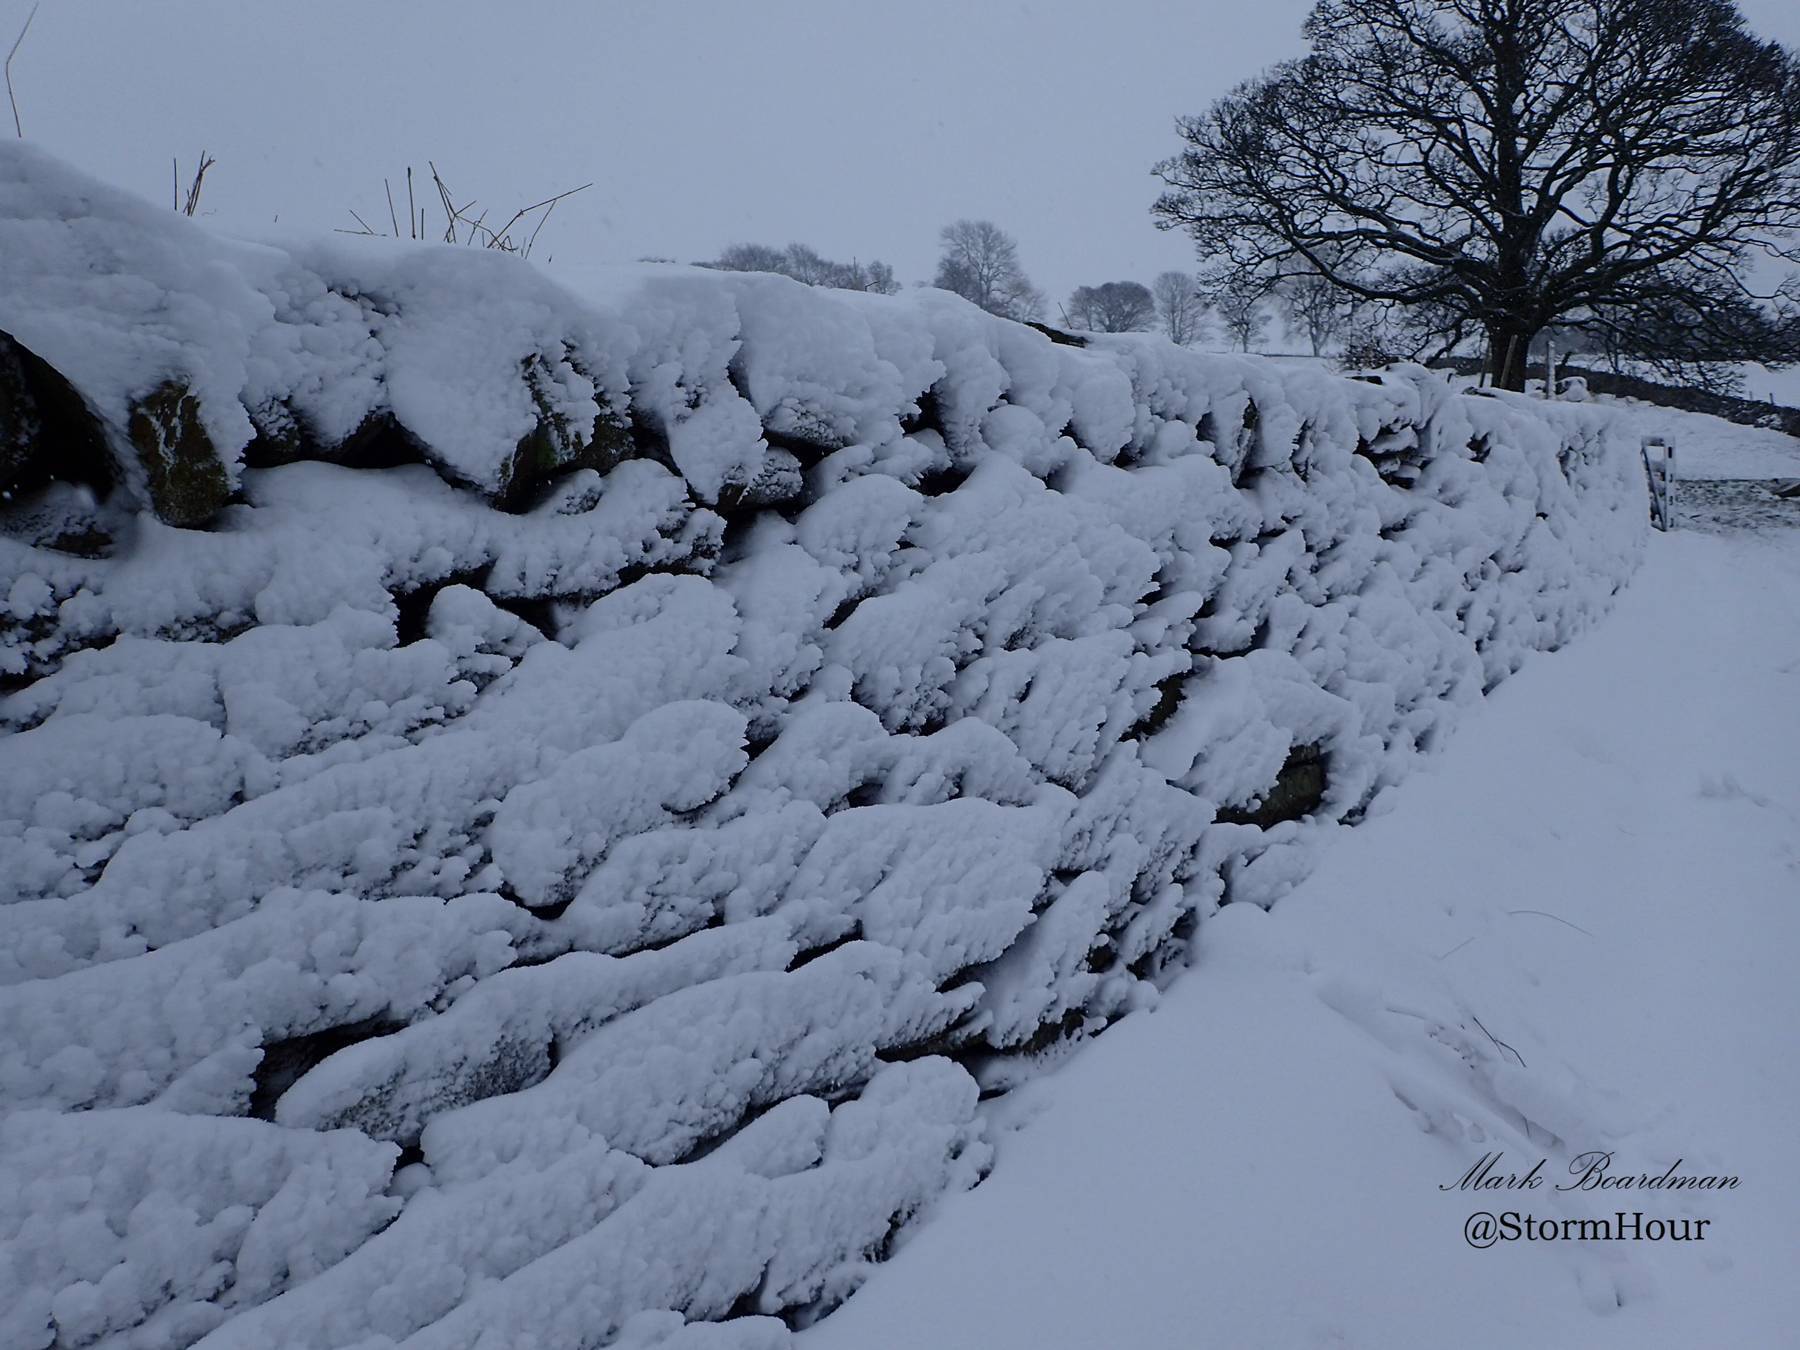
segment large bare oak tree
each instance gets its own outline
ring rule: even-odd
[[[1311,52],[1238,87],[1203,115],[1178,120],[1185,148],[1156,168],[1169,188],[1153,208],[1160,227],[1187,229],[1204,258],[1270,279],[1316,270],[1354,299],[1399,304],[1442,315],[1444,343],[1485,332],[1498,385],[1520,389],[1529,341],[1550,323],[1629,324],[1636,313],[1677,313],[1704,328],[1728,296],[1749,297],[1755,251],[1780,248],[1800,222],[1800,64],[1788,50],[1750,35],[1730,0],[1322,0],[1304,25]]]

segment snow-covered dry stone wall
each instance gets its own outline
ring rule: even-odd
[[[929,290],[883,299],[674,267],[552,274],[497,254],[368,239],[249,245],[118,194],[21,145],[0,143],[0,1339],[8,1347],[768,1346],[846,1293],[910,1218],[990,1165],[977,1099],[1157,994],[1204,917],[1224,902],[1270,904],[1491,685],[1600,616],[1636,561],[1646,517],[1640,473],[1595,411],[1460,394],[1418,369],[1358,382],[1129,337],[1053,338]]]

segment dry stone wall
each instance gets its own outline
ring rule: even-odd
[[[1463,394],[1416,368],[1359,382],[1125,336],[1059,342],[934,291],[878,298],[674,267],[560,273],[473,251],[364,240],[269,247],[220,238],[8,142],[0,158],[0,1086],[0,1342],[21,1347],[138,1346],[770,1346],[845,1295],[903,1225],[991,1164],[977,1100],[1156,996],[1218,905],[1277,902],[1336,830],[1367,812],[1489,687],[1600,618],[1634,566],[1646,526],[1641,474],[1598,411]]]

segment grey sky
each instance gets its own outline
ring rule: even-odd
[[[1308,0],[1110,0],[908,0],[904,3],[601,0],[592,4],[480,0],[45,0],[14,71],[27,136],[109,181],[167,201],[171,155],[190,163],[202,146],[217,156],[203,206],[230,227],[350,225],[350,207],[386,227],[382,180],[433,158],[455,190],[499,211],[591,179],[597,187],[559,208],[539,252],[582,261],[710,257],[730,241],[807,242],[833,257],[883,257],[908,284],[931,274],[939,225],[958,216],[991,217],[1018,237],[1026,270],[1056,300],[1078,285],[1189,265],[1187,242],[1150,226],[1151,164],[1177,147],[1171,123],[1277,59],[1297,54]],[[1752,0],[1742,6],[1762,35],[1800,44],[1800,7],[1783,0]],[[10,43],[28,3],[0,0],[0,28]]]

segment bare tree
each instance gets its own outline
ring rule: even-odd
[[[942,252],[932,285],[959,294],[988,312],[1021,321],[1039,319],[1043,311],[1043,295],[1032,286],[1019,262],[1016,241],[991,221],[962,219],[947,225],[939,232]]]
[[[814,286],[891,294],[900,289],[891,267],[881,261],[840,263],[826,258],[808,245],[793,242],[784,249],[766,245],[741,243],[729,246],[714,260],[698,265],[719,270],[777,273]]]
[[[787,249],[785,274],[805,284],[817,286],[826,284],[835,266],[808,245],[793,242]]]
[[[1315,268],[1301,266],[1275,286],[1275,297],[1290,328],[1306,335],[1313,357],[1320,356],[1325,345],[1340,335],[1351,315],[1353,303],[1343,290]]]
[[[1099,332],[1117,332],[1140,331],[1149,328],[1156,318],[1156,304],[1149,289],[1138,282],[1116,281],[1093,287],[1079,286],[1071,295],[1066,311],[1068,321],[1076,328]]]
[[[900,288],[891,266],[876,259],[865,264],[853,259],[849,264],[835,264],[831,279],[826,283],[834,288],[888,294],[895,294]]]
[[[1252,271],[1234,271],[1220,268],[1201,278],[1201,294],[1226,332],[1237,344],[1240,350],[1247,352],[1252,342],[1260,338],[1266,331],[1270,317],[1267,306],[1271,283]]]
[[[785,275],[788,263],[786,250],[773,246],[743,243],[737,243],[725,248],[717,259],[699,265],[719,270],[776,273]]]
[[[1730,0],[1321,0],[1304,26],[1312,54],[1281,64],[1179,125],[1185,148],[1157,168],[1169,189],[1153,208],[1159,226],[1188,230],[1202,254],[1269,277],[1284,276],[1302,259],[1345,291],[1364,300],[1437,305],[1448,318],[1445,341],[1484,332],[1503,387],[1520,388],[1532,336],[1557,319],[1667,305],[1723,287],[1739,289],[1752,250],[1774,248],[1800,223],[1800,64],[1786,49],[1751,36]]]
[[[1627,360],[1648,368],[1661,378],[1718,393],[1736,393],[1742,386],[1741,362],[1754,361],[1775,365],[1792,363],[1800,358],[1800,337],[1791,321],[1787,296],[1778,292],[1778,307],[1772,311],[1750,302],[1734,288],[1721,287],[1703,301],[1690,295],[1655,304],[1639,304],[1618,310],[1598,306],[1573,330],[1555,339],[1565,351],[1578,342],[1608,359],[1615,372]],[[1795,284],[1791,277],[1784,290]]]
[[[1342,309],[1340,327],[1336,335],[1340,348],[1338,363],[1342,369],[1371,370],[1404,360],[1427,364],[1445,355],[1443,333],[1454,326],[1454,319],[1439,306],[1424,303],[1408,305],[1390,302],[1351,302]]]
[[[1199,336],[1205,309],[1195,278],[1191,274],[1170,270],[1156,276],[1151,288],[1158,319],[1164,334],[1177,345],[1183,345]]]

